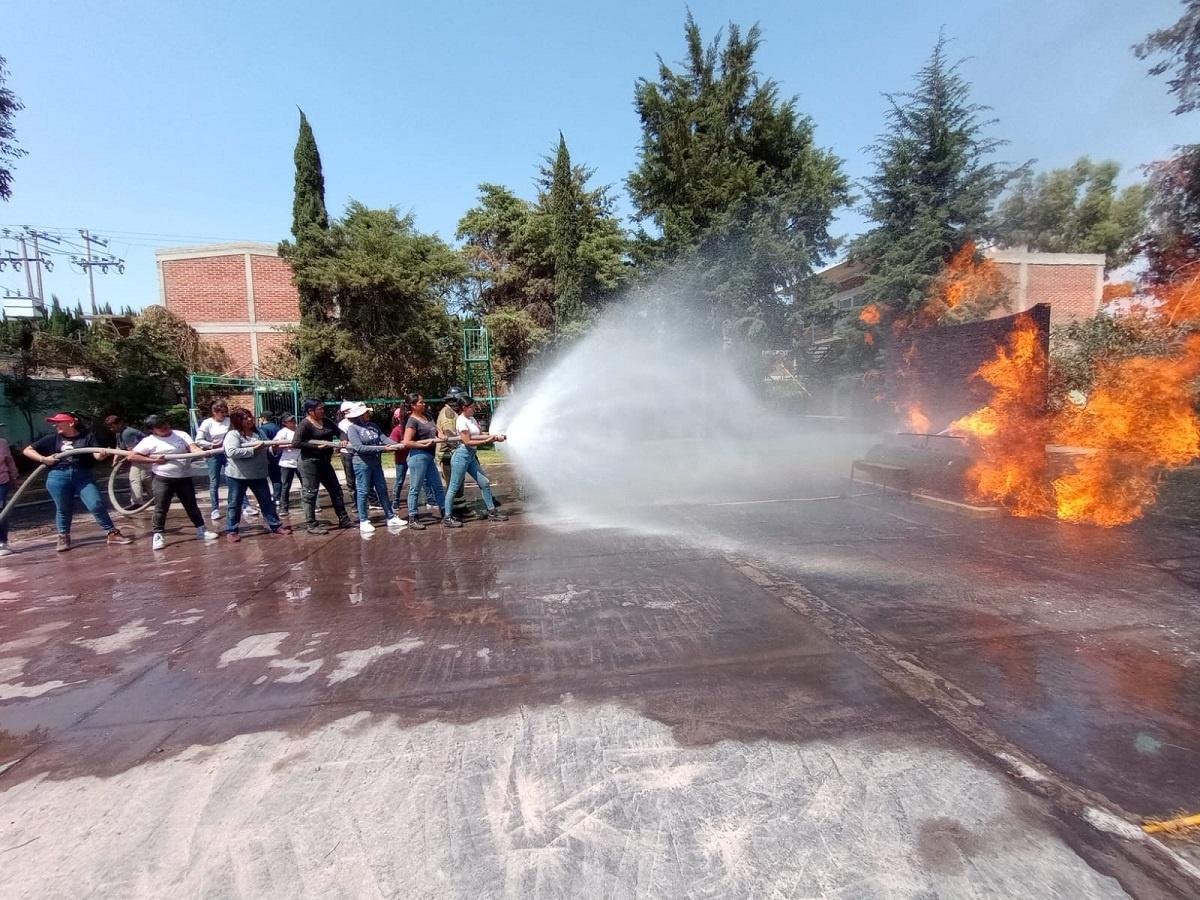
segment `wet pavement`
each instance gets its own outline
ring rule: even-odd
[[[1140,837],[1138,818],[1200,810],[1200,536],[1184,521],[1160,517],[1116,532],[1010,519],[975,521],[896,498],[811,499],[788,495],[642,511],[633,530],[595,527],[510,501],[511,521],[421,532],[272,536],[255,529],[238,545],[201,546],[180,526],[160,555],[144,539],[117,549],[80,539],[71,554],[53,555],[48,538],[32,539],[0,564],[0,886],[4,897],[99,896],[585,896],[1196,896],[1193,848]],[[830,485],[813,484],[807,497],[828,497]]]

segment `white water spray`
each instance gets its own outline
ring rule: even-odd
[[[716,515],[722,505],[826,496],[841,489],[851,459],[865,441],[861,435],[837,434],[785,408],[765,405],[736,373],[726,354],[694,328],[685,306],[636,298],[609,310],[595,328],[498,407],[491,428],[509,435],[501,449],[518,469],[522,483],[535,499],[538,507],[584,523],[659,528],[673,519],[668,510],[682,506],[708,505]]]

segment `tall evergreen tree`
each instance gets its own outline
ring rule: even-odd
[[[947,38],[940,36],[926,64],[919,71],[914,91],[887,96],[890,105],[884,133],[872,145],[876,172],[865,181],[866,214],[877,225],[856,241],[851,254],[869,268],[869,296],[903,312],[918,308],[945,263],[968,242],[988,235],[989,208],[1014,174],[991,158],[1004,141],[988,137],[984,132],[992,122],[981,117],[989,108],[970,101],[970,86],[947,56]]]
[[[562,132],[553,163],[548,192],[547,210],[550,216],[555,292],[555,326],[562,327],[578,320],[583,316],[582,276],[579,253],[583,230],[582,221],[584,200],[582,188],[574,179],[568,149]]]
[[[835,210],[850,200],[839,158],[815,145],[813,122],[797,110],[795,98],[782,99],[776,82],[761,77],[754,65],[762,37],[757,24],[744,33],[732,23],[722,45],[720,33],[707,47],[690,12],[685,23],[686,60],[678,71],[660,60],[657,80],[640,79],[635,89],[635,106],[642,124],[642,138],[638,166],[627,178],[638,219],[654,223],[658,236],[643,235],[642,254],[663,262],[682,261],[681,270],[699,275],[687,293],[706,307],[701,311],[714,331],[761,338],[778,330],[800,285],[836,244],[828,230]]]
[[[311,266],[329,254],[329,219],[325,201],[325,187],[320,155],[311,126],[301,109],[298,137],[294,153],[295,172],[292,233],[295,241],[280,243],[280,255],[287,259],[295,272]],[[335,297],[323,285],[296,277],[300,311],[300,326],[304,339],[299,341],[299,374],[303,390],[313,396],[329,398],[336,396],[348,376],[331,348],[335,335],[332,324]]]

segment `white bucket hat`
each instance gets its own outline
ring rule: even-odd
[[[346,418],[351,419],[357,418],[365,414],[369,410],[366,404],[359,401],[350,403],[344,406]]]

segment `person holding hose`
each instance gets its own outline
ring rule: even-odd
[[[166,546],[164,533],[167,514],[173,498],[177,497],[196,530],[196,537],[202,541],[218,540],[218,534],[207,529],[198,505],[191,473],[191,460],[166,459],[167,456],[203,451],[187,434],[173,429],[166,417],[151,415],[144,422],[146,435],[131,448],[130,463],[149,464],[154,477],[152,484],[154,507],[152,519],[152,551],[164,550]]]
[[[426,403],[420,394],[409,394],[407,400],[410,413],[404,426],[403,443],[408,450],[408,470],[410,483],[408,493],[409,528],[416,530],[424,530],[426,526],[419,520],[418,506],[422,487],[426,488],[428,497],[436,502],[439,508],[446,506],[446,497],[435,469],[434,449],[436,440],[445,435],[428,419]]]
[[[93,476],[94,464],[108,454],[106,449],[99,446],[94,435],[84,429],[78,417],[71,413],[59,412],[47,418],[46,422],[55,426],[55,434],[42,437],[24,449],[23,454],[38,464],[47,466],[46,487],[55,505],[58,537],[57,552],[71,550],[70,534],[74,501],[77,496],[107,534],[106,543],[111,546],[133,543],[113,523]],[[64,452],[82,449],[94,451],[61,456]]]
[[[224,454],[227,458],[226,475],[228,486],[226,531],[231,542],[240,542],[239,526],[243,502],[248,491],[253,492],[268,527],[273,534],[292,534],[292,527],[282,524],[278,516],[268,477],[268,447],[257,432],[254,415],[250,410],[240,407],[232,410],[229,417],[231,426],[225,435],[223,444]]]
[[[196,432],[195,443],[203,449],[220,449],[231,426],[228,404],[223,400],[216,400],[211,407],[211,415],[202,421]],[[209,481],[209,495],[212,520],[217,521],[221,519],[219,490],[224,477],[227,461],[225,453],[216,453],[207,458]],[[251,515],[257,514],[250,508],[246,514]]]
[[[364,533],[374,532],[375,528],[369,520],[368,496],[373,490],[382,509],[388,526],[392,528],[403,528],[407,523],[394,512],[389,496],[381,455],[384,450],[396,451],[401,445],[389,442],[384,436],[379,426],[370,420],[370,411],[364,403],[356,402],[346,411],[346,419],[349,423],[345,433],[355,454],[352,463],[355,479],[360,531]]]
[[[352,523],[345,507],[342,489],[332,466],[333,448],[312,446],[311,441],[330,442],[341,447],[349,446],[342,439],[337,427],[326,420],[324,406],[319,400],[309,399],[303,403],[304,418],[298,425],[292,438],[292,446],[300,451],[298,470],[301,481],[301,499],[305,517],[307,534],[324,536],[329,530],[316,519],[317,499],[320,487],[324,486],[330,497],[341,528],[349,528]]]
[[[461,408],[461,399],[467,396],[461,387],[451,387],[438,414],[436,425],[441,437],[457,436],[456,420]],[[445,486],[449,488],[451,477],[451,460],[455,448],[453,444],[443,444],[440,456],[441,471]],[[451,494],[454,509],[460,518],[467,510],[461,486],[457,494]]]
[[[290,516],[290,492],[292,484],[297,476],[300,451],[290,446],[273,448],[273,452],[277,454],[281,477],[279,490],[276,500],[281,518]],[[290,443],[294,437],[296,426],[296,417],[291,413],[285,413],[281,418],[281,427],[274,440]]]
[[[507,438],[503,435],[484,435],[475,418],[476,402],[473,397],[463,396],[461,400],[460,412],[456,419],[455,429],[462,442],[453,452],[451,463],[451,480],[446,496],[443,523],[446,527],[460,528],[464,523],[453,516],[452,504],[455,492],[463,487],[466,475],[470,474],[480,489],[488,512],[487,516],[490,521],[505,521],[508,517],[498,509],[490,489],[490,483],[478,460],[477,447],[502,442]]]

